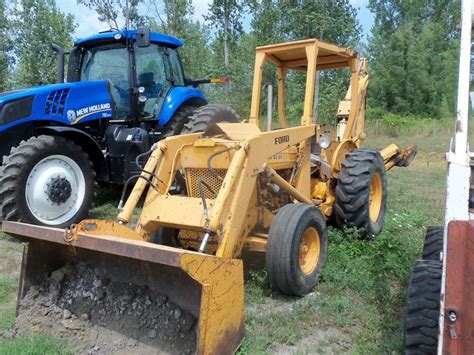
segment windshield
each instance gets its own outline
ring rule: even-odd
[[[128,64],[128,53],[125,46],[121,44],[99,46],[87,49],[82,58],[80,81],[85,81],[106,80],[110,83],[112,96],[117,110],[120,116],[126,116],[129,112],[129,100]]]

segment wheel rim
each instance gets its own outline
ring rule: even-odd
[[[52,155],[38,162],[31,171],[28,177],[25,190],[26,201],[31,214],[39,221],[44,224],[51,225],[58,225],[66,222],[72,218],[80,210],[85,198],[85,180],[83,172],[77,163],[67,156],[59,155]]]
[[[369,212],[370,218],[373,223],[377,222],[380,215],[381,208],[382,202],[382,178],[378,172],[374,172],[371,177],[370,187],[369,208]]]
[[[299,259],[300,267],[302,271],[305,275],[309,275],[313,273],[317,265],[319,259],[320,251],[320,237],[318,231],[313,227],[309,227],[305,232],[301,241],[299,253]]]

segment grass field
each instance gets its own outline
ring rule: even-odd
[[[434,137],[428,128],[417,134],[407,134],[394,138],[382,136],[370,139],[365,146],[381,148],[392,142],[404,145],[415,143],[419,146],[418,156],[409,168],[392,170],[388,174],[388,209],[383,233],[372,241],[359,240],[353,231],[330,230],[328,256],[321,280],[315,292],[303,298],[289,298],[276,294],[272,295],[264,272],[256,269],[250,272],[250,277],[246,282],[246,337],[240,351],[244,354],[267,353],[339,353],[343,352],[361,354],[399,353],[402,348],[402,331],[405,294],[410,271],[414,260],[420,255],[424,232],[428,225],[442,225],[444,212],[446,164],[444,158],[449,142],[449,134],[440,129]],[[13,323],[20,251],[20,246],[7,240],[7,236],[0,236],[0,331],[10,328]],[[12,340],[0,339],[0,353],[22,353],[35,354],[67,352],[59,339],[46,333]],[[115,216],[116,197],[110,189],[99,194],[98,205],[92,212],[92,216],[102,218]]]

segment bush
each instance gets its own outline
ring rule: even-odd
[[[433,134],[433,129],[437,132],[446,132],[451,130],[453,119],[451,118],[433,120],[432,118],[423,117],[412,115],[400,115],[393,113],[389,113],[380,108],[368,108],[366,114],[366,133],[376,136],[381,135],[392,137],[397,137],[401,135],[415,135],[428,136]]]
[[[377,119],[382,119],[387,113],[385,110],[385,109],[378,107],[367,107],[365,116],[367,121],[373,121]]]

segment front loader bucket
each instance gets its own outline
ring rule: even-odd
[[[243,265],[241,260],[220,258],[194,252],[111,235],[95,235],[82,230],[72,242],[67,238],[66,230],[5,221],[2,227],[4,232],[12,235],[26,242],[23,257],[20,281],[19,300],[25,297],[30,287],[44,282],[44,276],[49,274],[72,262],[84,262],[105,272],[112,281],[131,283],[145,286],[167,296],[173,303],[192,314],[197,320],[195,352],[199,354],[228,354],[236,352],[243,339],[244,329],[244,308]]]

